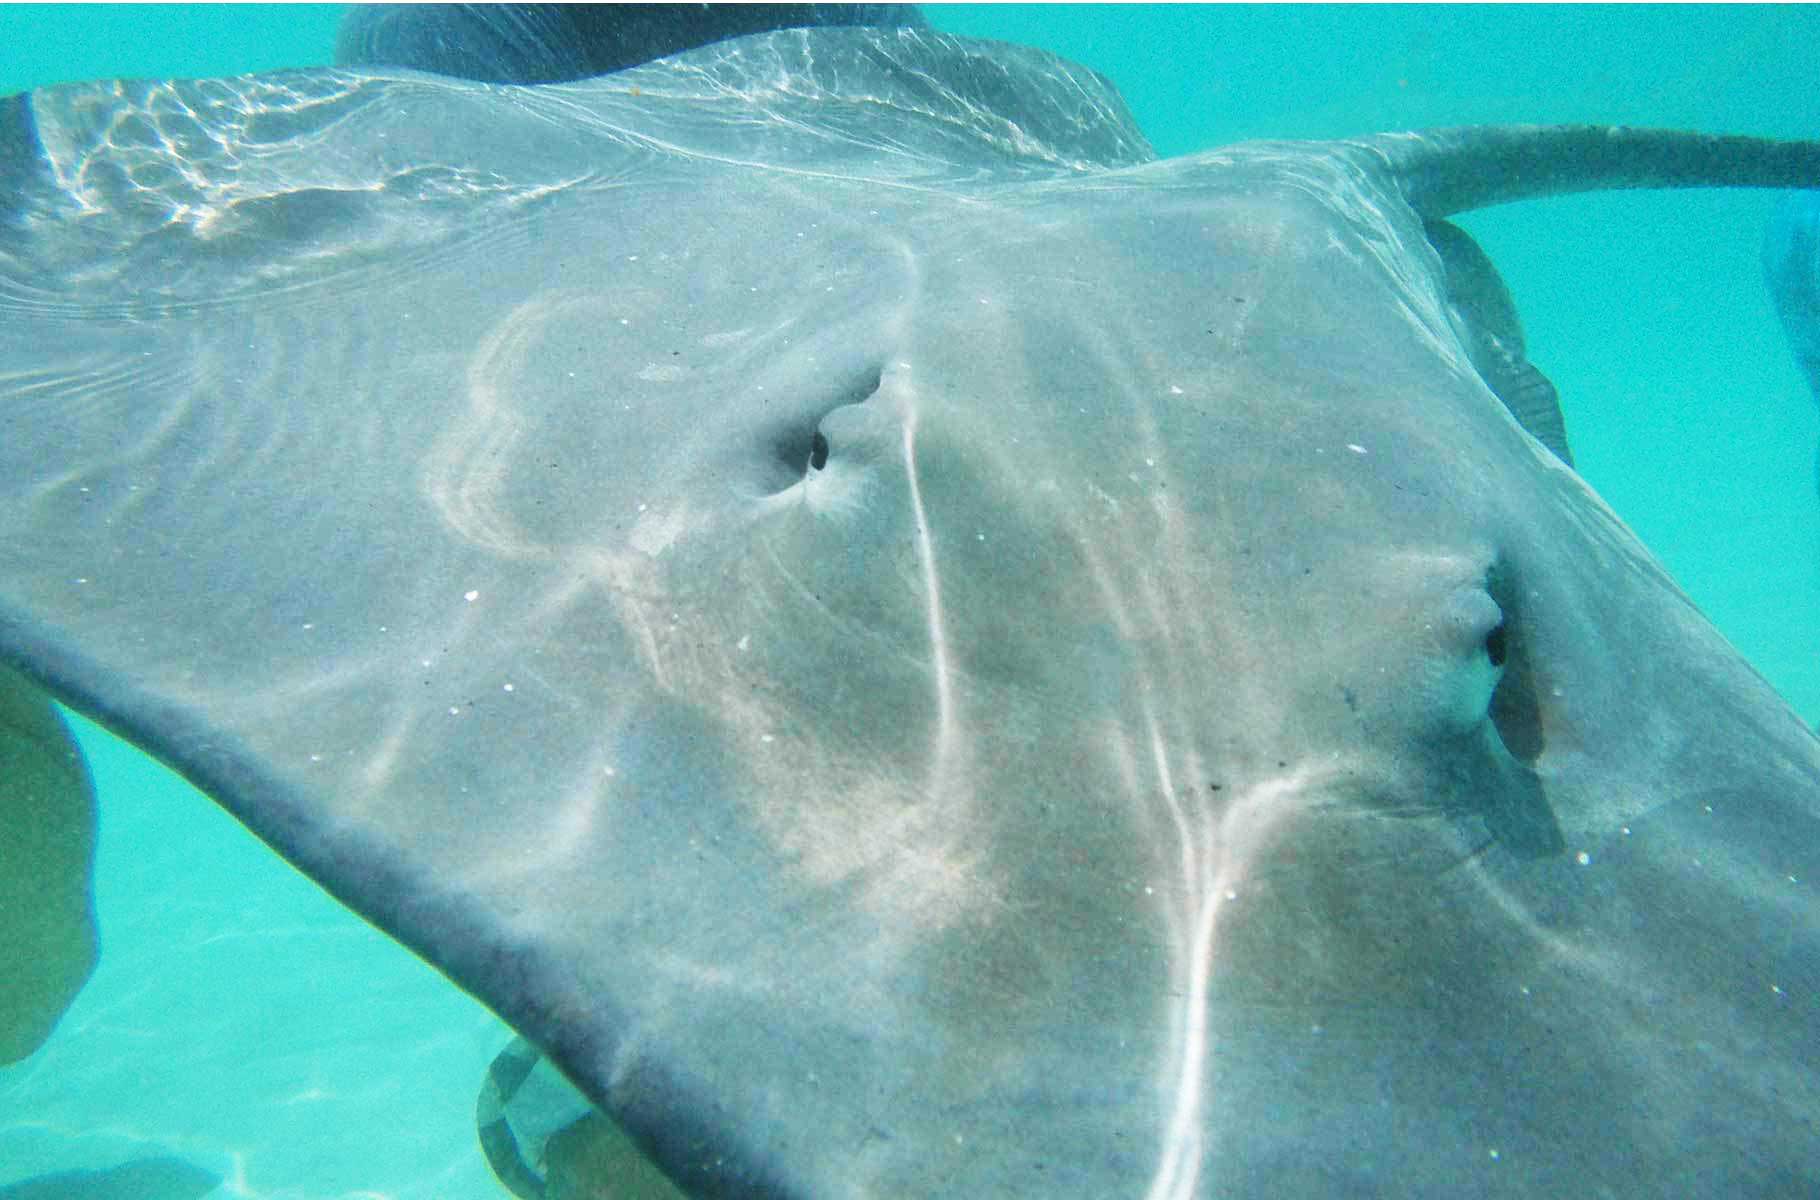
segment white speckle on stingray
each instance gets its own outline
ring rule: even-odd
[[[510,682],[502,684],[502,691],[510,693],[515,691],[515,685]]]
[[[302,630],[307,631],[313,630],[315,626],[313,622],[306,622],[301,626]]]
[[[1175,385],[1171,385],[1169,389],[1170,394],[1175,395],[1181,395],[1185,394],[1183,389],[1179,386]]]
[[[322,761],[322,755],[315,753],[309,754],[309,761],[313,763],[317,763]]]
[[[760,736],[761,743],[770,744],[775,741],[774,735],[768,734],[764,734]]]
[[[666,510],[648,511],[648,506],[642,503],[637,506],[639,515],[626,538],[632,549],[653,557],[661,553],[688,531],[693,518],[690,509],[685,505],[672,507]]]
[[[1355,453],[1364,456],[1367,452],[1363,446],[1352,443],[1348,443],[1346,448]]]
[[[744,652],[749,649],[750,641],[750,634],[741,635],[735,646],[739,651]]]
[[[468,602],[472,603],[478,599],[479,593],[477,590],[470,590],[464,593],[464,599]]]
[[[611,766],[605,766],[602,768],[604,776],[611,777],[616,777],[617,771],[615,767]]]
[[[1576,862],[1580,865],[1585,866],[1590,864],[1591,860],[1591,855],[1583,850],[1576,855]]]
[[[460,709],[456,706],[450,706],[447,711],[448,711],[449,715],[455,716],[460,714]]]

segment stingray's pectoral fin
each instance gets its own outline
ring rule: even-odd
[[[46,1039],[91,972],[98,955],[91,886],[96,806],[88,773],[74,741],[49,698],[25,678],[0,667],[0,980],[0,1064],[27,1057]]]
[[[1524,335],[1513,299],[1488,256],[1468,234],[1450,222],[1437,220],[1424,223],[1428,240],[1442,261],[1449,308],[1476,371],[1521,426],[1569,466],[1573,464],[1558,393],[1551,381],[1528,360]]]
[[[1574,466],[1558,392],[1552,382],[1532,363],[1525,360],[1508,362],[1508,371],[1495,377],[1493,389],[1519,423],[1569,466]]]

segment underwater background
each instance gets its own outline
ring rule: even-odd
[[[326,897],[181,780],[88,723],[75,721],[101,798],[96,888],[103,946],[98,970],[47,1046],[0,1073],[0,1200],[14,1182],[49,1172],[105,1167],[150,1155],[177,1155],[223,1178],[218,1197],[482,1200],[504,1196],[476,1146],[473,1103],[487,1065],[510,1036],[496,1019],[418,960]],[[1820,718],[1820,504],[1815,488],[1816,411],[1785,346],[1760,280],[1759,249],[1771,193],[1616,193],[1528,202],[1461,218],[1503,272],[1525,321],[1532,358],[1560,388],[1577,465],[1721,629],[1809,721]],[[1034,44],[1098,69],[1116,82],[1163,156],[1253,138],[1322,138],[1400,128],[1502,122],[1588,122],[1672,126],[1789,137],[1820,136],[1813,47],[1820,46],[1820,10],[1810,6],[1422,6],[1349,7],[931,6],[926,14],[943,31]],[[0,95],[69,79],[224,75],[329,62],[339,6],[0,6]]]

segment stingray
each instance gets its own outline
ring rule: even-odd
[[[63,1172],[0,1188],[0,1200],[197,1200],[215,1190],[222,1182],[220,1178],[191,1164],[175,1158],[158,1157],[138,1159],[107,1170]]]
[[[1594,187],[1820,184],[1820,145],[1612,128],[1474,129],[1236,147],[1159,162],[1105,80],[1038,51],[909,28],[761,33],[573,84],[503,87],[375,66],[187,82],[66,84],[0,102],[0,661],[180,770],[292,862],[500,1013],[690,1195],[1146,1197],[1793,1194],[1818,1162],[1820,746],[1570,466],[1560,416],[1490,261],[1446,217],[1474,207]]]
[[[1812,193],[1793,193],[1778,203],[1764,236],[1763,261],[1766,282],[1798,368],[1813,397],[1820,402],[1820,198]],[[1820,456],[1816,460],[1816,485],[1820,488]]]

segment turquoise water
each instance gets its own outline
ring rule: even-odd
[[[299,878],[183,783],[103,733],[82,727],[103,801],[97,887],[105,942],[101,967],[51,1043],[25,1064],[0,1072],[0,1181],[175,1152],[225,1176],[223,1196],[452,1198],[500,1196],[473,1143],[473,1098],[484,1068],[508,1035],[485,1011]],[[1464,220],[1506,274],[1528,325],[1533,356],[1560,386],[1580,467],[1722,629],[1808,718],[1820,717],[1820,504],[1813,492],[1814,409],[1783,348],[1757,274],[1758,239],[1769,197],[1717,192],[1563,198],[1479,213]],[[1820,16],[1812,7],[939,8],[930,16],[949,31],[1038,44],[1100,69],[1118,82],[1161,153],[1179,153],[1245,138],[1334,136],[1387,128],[1500,121],[1594,121],[1687,126],[1788,136],[1820,133],[1810,67]],[[337,8],[220,8],[0,8],[0,94],[67,78],[229,74],[328,60]]]

